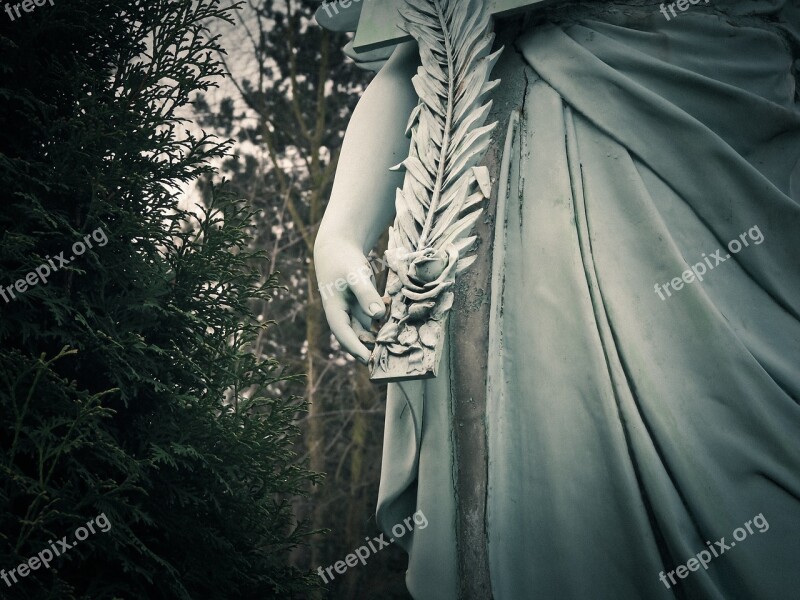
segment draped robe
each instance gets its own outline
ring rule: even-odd
[[[485,502],[477,517],[485,532],[485,558],[494,599],[796,598],[800,587],[800,171],[800,115],[797,102],[798,4],[776,1],[698,3],[668,21],[653,3],[582,3],[545,11],[513,35],[496,72],[515,70],[518,79],[498,88],[495,110],[502,123],[492,166],[496,198],[490,236],[481,244],[492,270],[485,299],[486,344],[471,348],[454,315],[441,375],[435,380],[389,385],[378,521],[385,531],[420,509],[430,525],[396,541],[409,552],[408,589],[417,600],[458,598],[464,571],[458,555],[468,551],[459,537],[459,504],[469,486],[459,482],[455,424],[467,400],[458,384],[458,363],[469,355],[482,357],[485,385],[475,446],[483,449],[485,470],[470,495]],[[659,579],[724,537],[730,548],[687,576]],[[733,545],[733,532],[758,515],[769,524]],[[702,262],[706,267],[701,280],[685,274]]]

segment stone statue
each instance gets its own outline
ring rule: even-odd
[[[430,525],[397,541],[409,552],[408,587],[415,599],[506,598],[793,598],[800,587],[800,273],[800,116],[796,81],[800,35],[800,6],[790,0],[651,3],[647,0],[544,2],[517,0],[365,0],[325,5],[317,18],[324,27],[358,31],[347,52],[357,61],[380,70],[360,101],[347,132],[329,205],[319,231],[314,255],[320,287],[344,277],[349,288],[325,298],[325,312],[338,341],[389,386],[378,521],[386,532],[416,510],[423,510]],[[389,278],[383,294],[364,276],[365,255],[390,224]]]

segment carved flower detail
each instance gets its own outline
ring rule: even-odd
[[[409,265],[408,270],[408,276],[410,280],[419,285],[423,286],[436,280],[444,271],[448,265],[448,256],[446,251],[429,248],[422,251],[422,253],[414,258]]]
[[[390,267],[397,275],[402,285],[401,294],[413,302],[434,301],[447,289],[452,286],[455,280],[456,267],[459,261],[459,253],[454,245],[450,244],[447,248],[441,249],[429,248],[409,253],[400,248],[389,249],[386,253],[387,261]]]

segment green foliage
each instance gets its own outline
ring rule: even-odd
[[[335,34],[318,27],[312,19],[320,0],[252,0],[236,14],[237,28],[227,33],[230,53],[225,59],[235,86],[226,86],[223,94],[201,95],[194,104],[200,122],[209,130],[238,141],[234,155],[225,160],[215,181],[223,175],[259,215],[258,226],[252,229],[252,247],[269,252],[271,267],[280,271],[287,288],[276,291],[271,301],[260,306],[262,318],[275,322],[273,335],[261,337],[258,350],[282,356],[287,370],[312,374],[305,382],[283,382],[279,387],[289,393],[303,394],[309,402],[309,414],[298,422],[304,434],[303,446],[298,445],[298,455],[308,456],[315,471],[326,472],[325,485],[312,487],[309,500],[296,505],[296,515],[308,517],[314,528],[331,530],[329,535],[314,536],[309,546],[292,553],[292,563],[304,569],[334,564],[363,543],[365,537],[379,535],[373,514],[379,486],[385,399],[385,389],[370,384],[364,368],[340,350],[325,322],[311,257],[314,238],[330,191],[346,126],[360,97],[373,75],[356,67],[341,50],[350,41],[346,34]],[[409,598],[403,581],[408,557],[399,546],[392,546],[371,559],[368,567],[353,568],[326,585],[325,598]]]
[[[227,146],[202,133],[190,133],[179,116],[193,93],[208,90],[219,75],[218,40],[205,29],[210,22],[229,19],[231,10],[214,0],[73,0],[43,6],[0,30],[0,286],[10,286],[61,253],[71,259],[74,243],[101,229],[109,242],[95,247],[8,302],[0,301],[0,567],[8,571],[65,535],[73,541],[75,529],[104,512],[112,527],[78,543],[46,569],[40,568],[9,588],[0,580],[0,598],[290,598],[316,584],[315,578],[286,566],[288,550],[305,540],[306,529],[292,522],[289,499],[314,479],[294,455],[296,402],[275,392],[283,380],[279,364],[251,352],[265,325],[252,320],[252,306],[267,302],[278,283],[260,272],[264,257],[247,249],[254,216],[224,189],[214,188],[200,216],[179,207],[182,187],[213,170],[209,162],[224,156]]]

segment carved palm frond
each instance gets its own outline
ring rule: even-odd
[[[404,29],[418,42],[421,65],[412,81],[420,100],[410,116],[407,132],[411,137],[409,156],[394,169],[405,169],[404,186],[396,192],[396,219],[389,232],[387,293],[391,298],[390,316],[379,332],[371,359],[373,380],[392,381],[436,375],[443,345],[446,320],[453,303],[455,276],[474,261],[475,256],[466,256],[477,238],[471,234],[491,190],[488,168],[478,165],[489,145],[491,133],[496,123],[484,125],[492,106],[484,98],[499,82],[489,82],[490,73],[501,51],[490,53],[494,41],[489,14],[482,0],[406,0],[400,11],[405,22]]]
[[[406,168],[404,187],[396,195],[396,218],[392,233],[394,244],[411,252],[428,248],[444,250],[453,243],[460,256],[457,272],[462,270],[475,258],[465,259],[464,255],[475,240],[470,234],[483,209],[482,202],[490,193],[489,175],[485,167],[476,167],[489,145],[491,132],[496,124],[484,125],[492,103],[482,103],[486,95],[499,81],[489,81],[490,73],[501,51],[490,54],[495,35],[491,32],[489,15],[482,0],[406,0],[399,10],[405,21],[404,28],[418,43],[422,64],[412,81],[421,101],[411,115],[407,130],[412,135],[409,156],[396,168]]]

